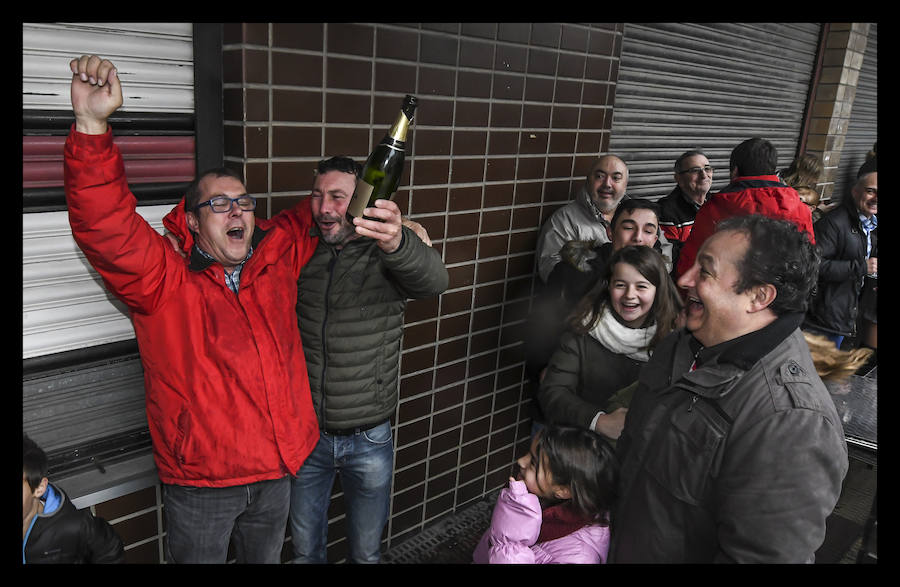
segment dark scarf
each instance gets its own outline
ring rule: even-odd
[[[542,524],[537,543],[541,543],[564,537],[574,532],[583,527],[593,524],[594,520],[580,514],[569,506],[568,502],[564,502],[559,504],[548,507],[542,511]]]

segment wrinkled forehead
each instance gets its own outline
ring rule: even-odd
[[[594,165],[591,171],[591,176],[593,177],[600,173],[608,175],[613,175],[618,174],[627,177],[628,170],[624,162],[616,156],[606,156],[599,159]]]
[[[740,230],[721,230],[710,236],[703,244],[698,253],[698,260],[705,261],[717,267],[721,268],[729,265],[736,268],[744,258],[749,248],[750,242],[749,234]]]
[[[201,203],[215,196],[224,195],[231,197],[236,197],[247,193],[246,189],[243,183],[237,179],[232,177],[226,176],[217,177],[213,175],[208,175],[199,182],[198,187],[201,195],[199,201]]]
[[[322,174],[317,174],[314,180],[313,190],[327,193],[336,190],[341,190],[352,195],[355,190],[357,182],[356,174],[343,172],[339,170],[331,170]]]
[[[709,161],[707,157],[703,155],[697,154],[698,155],[693,155],[682,160],[679,167],[680,167],[679,171],[681,171],[692,168],[697,167],[703,167],[709,165]]]
[[[861,177],[858,181],[854,187],[857,191],[864,192],[873,189],[877,191],[877,172],[871,172]]]

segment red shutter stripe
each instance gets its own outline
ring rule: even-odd
[[[186,182],[192,180],[196,172],[194,147],[195,143],[193,136],[164,137],[156,136],[139,137],[116,137],[115,142],[123,153],[128,181],[133,184],[150,183]],[[27,136],[23,138],[23,188],[61,187],[63,183],[63,152],[65,137]]]

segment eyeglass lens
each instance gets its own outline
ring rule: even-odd
[[[236,202],[241,209],[247,211],[251,211],[255,209],[256,205],[255,199],[248,195],[244,195],[234,199],[223,196],[218,196],[210,199],[209,204],[212,209],[217,212],[229,212],[232,208],[232,203]]]

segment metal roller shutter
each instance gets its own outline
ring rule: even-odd
[[[683,23],[640,24],[626,23],[615,100],[610,151],[623,157],[629,165],[629,195],[654,199],[665,195],[674,187],[673,164],[678,155],[689,149],[699,148],[705,151],[716,171],[713,180],[713,190],[727,185],[729,154],[744,139],[759,136],[774,142],[779,154],[779,168],[787,166],[797,152],[822,25],[815,23],[768,24],[764,23]]]
[[[156,229],[162,232],[162,216],[172,208],[172,193],[180,194],[195,172],[193,26],[189,23],[27,23],[23,25],[23,417],[23,429],[48,452],[52,473],[68,472],[149,447],[141,367],[128,310],[106,290],[72,238],[62,193],[62,148],[73,119],[69,99],[69,58],[94,53],[113,60],[125,87],[124,105],[111,119],[117,142],[123,153],[130,186],[139,199],[138,212]],[[166,205],[144,205],[169,201]]]
[[[858,79],[856,91],[841,155],[832,196],[835,200],[843,198],[851,189],[855,181],[859,168],[865,161],[866,154],[872,149],[877,137],[877,23],[871,23],[867,43]]]
[[[62,194],[62,149],[70,122],[58,122],[61,113],[71,118],[68,59],[92,52],[113,59],[126,88],[122,112],[145,117],[138,127],[154,126],[149,120],[171,121],[173,112],[192,120],[194,106],[192,25],[188,23],[27,23],[23,25],[23,119],[31,121],[47,118],[52,121],[43,130],[25,129],[30,136],[23,136],[23,182],[25,200],[35,190],[50,189]],[[23,214],[23,359],[134,338],[130,323],[121,305],[105,292],[96,273],[89,267],[72,239],[64,206],[60,210]],[[194,142],[192,136],[159,136],[185,133],[184,129],[139,130],[126,137],[113,122],[131,184],[177,185],[189,181],[194,175]],[[169,206],[139,206],[138,211],[157,225]]]
[[[69,95],[70,74],[68,67],[69,59],[85,54],[96,54],[111,60],[116,64],[119,76],[128,87],[121,112],[193,112],[193,66],[192,25],[188,23],[24,23],[23,28],[23,110],[71,110]]]

